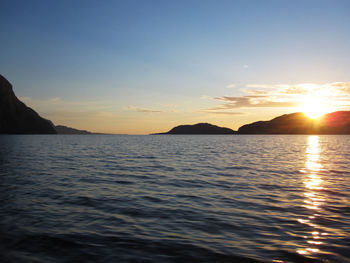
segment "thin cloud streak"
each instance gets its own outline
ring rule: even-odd
[[[234,84],[230,84],[225,87],[230,89],[232,88],[235,88],[237,86]]]
[[[300,107],[301,103],[309,98],[322,98],[329,101],[335,105],[334,109],[341,109],[347,106],[350,102],[350,82],[335,82],[331,83],[326,83],[321,85],[312,83],[290,84],[266,85],[268,84],[250,84],[246,85],[246,89],[242,90],[245,94],[241,96],[231,96],[211,97],[211,99],[223,102],[214,107],[202,110],[202,112],[211,112],[209,113],[217,112],[217,114],[225,114],[229,115],[231,109],[246,108],[255,109],[262,108],[293,108],[296,110]]]
[[[316,84],[312,83],[290,84],[267,85],[265,84],[250,84],[246,85],[247,91],[249,93],[256,94],[260,93],[264,90],[266,90],[266,94],[273,95],[301,95],[318,93],[323,94],[333,94],[350,95],[350,82],[332,82],[334,83]]]
[[[143,113],[178,113],[178,111],[176,110],[168,110],[154,109],[139,107],[133,105],[129,105],[126,109],[126,110],[131,111]]]
[[[242,112],[238,112],[224,111],[219,111],[213,110],[207,109],[209,110],[202,110],[198,112],[203,113],[211,114],[220,115],[244,115],[246,114]]]
[[[256,95],[267,95],[269,92],[265,90],[256,90],[244,89],[246,90],[242,90],[246,93]]]
[[[158,113],[163,112],[165,111],[159,110],[157,110],[145,108],[136,107],[136,106],[131,105],[127,107],[127,109],[132,111],[144,113]]]
[[[218,109],[216,110],[223,109],[245,108],[251,108],[272,107],[277,107],[281,108],[288,107],[294,107],[297,105],[295,102],[283,101],[273,101],[270,97],[266,96],[248,96],[236,97],[222,96],[224,97],[220,97],[214,98],[217,100],[226,102],[228,103],[221,104],[214,108],[212,109]]]

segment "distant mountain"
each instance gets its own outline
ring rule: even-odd
[[[260,121],[249,124],[244,125],[238,129],[238,134],[350,134],[350,111],[340,111],[336,112],[330,113],[316,119],[312,119],[308,117],[303,113],[296,113],[288,114],[280,116],[268,121]]]
[[[233,134],[236,132],[228,128],[221,127],[207,123],[197,123],[199,124],[189,125],[181,125],[173,128],[169,131],[165,133],[159,133],[162,134]]]
[[[0,75],[0,134],[56,134],[55,128],[52,122],[41,117],[32,109],[28,107],[16,97],[13,91],[12,86],[7,79]]]
[[[85,130],[80,130],[65,126],[61,125],[57,125],[56,128],[57,133],[60,134],[92,134],[92,133]]]

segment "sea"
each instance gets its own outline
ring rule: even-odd
[[[134,136],[130,135],[0,135],[0,262],[221,262],[350,262],[350,136],[344,135],[156,135]]]

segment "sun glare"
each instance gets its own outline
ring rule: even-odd
[[[324,114],[332,112],[332,109],[329,104],[325,101],[321,99],[317,98],[312,98],[304,101],[303,102],[300,106],[299,108],[301,112],[302,112],[308,117],[313,119],[318,118],[324,115]]]

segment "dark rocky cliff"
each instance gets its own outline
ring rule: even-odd
[[[55,134],[56,132],[55,128],[51,121],[45,119],[41,117],[32,109],[28,107],[16,97],[13,91],[12,86],[7,79],[0,75],[0,134]]]

